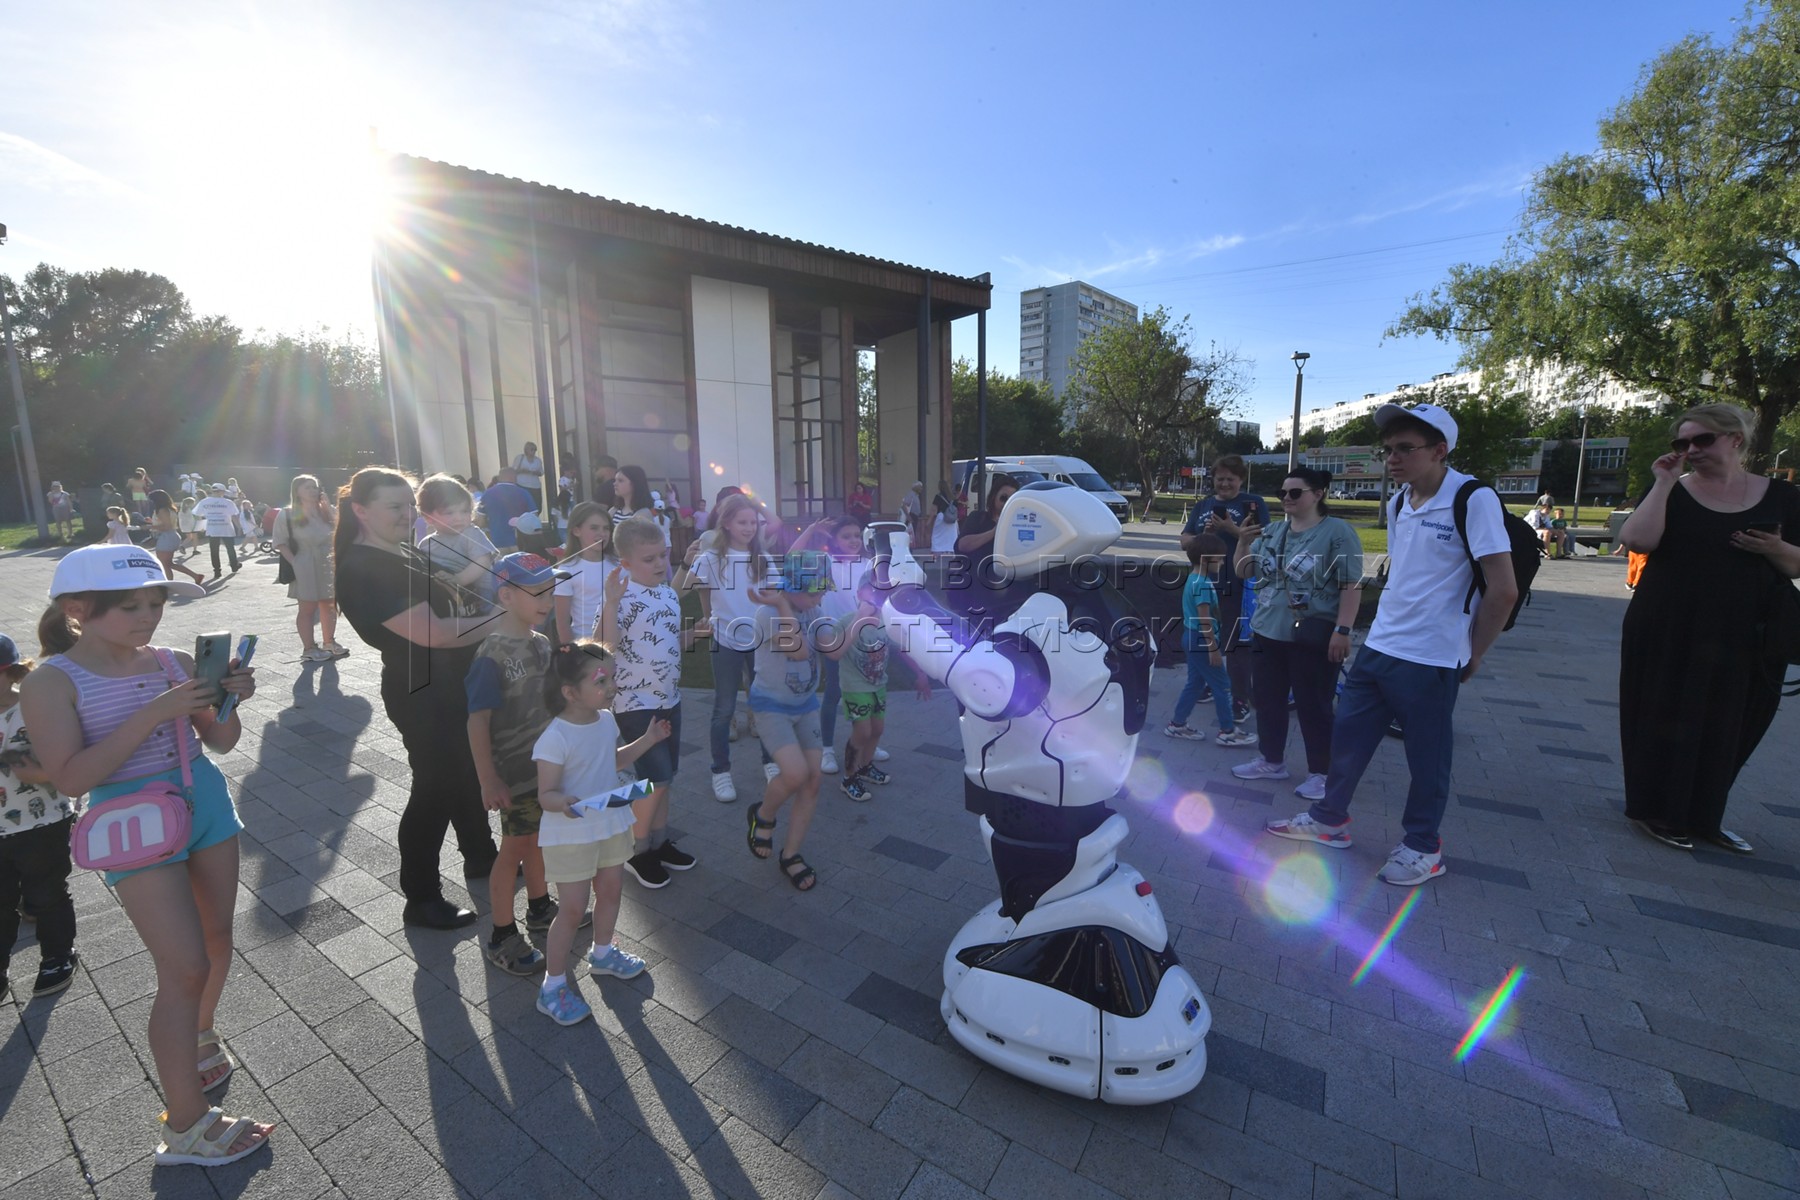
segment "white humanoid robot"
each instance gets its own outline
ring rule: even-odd
[[[1067,484],[1040,481],[1016,492],[1001,511],[992,554],[1004,582],[976,581],[975,621],[946,611],[928,591],[901,526],[871,526],[878,559],[887,563],[885,622],[894,642],[962,705],[966,807],[978,814],[1002,894],[962,927],[945,954],[942,1016],[955,1039],[978,1058],[1030,1081],[1071,1094],[1121,1104],[1154,1104],[1189,1092],[1204,1076],[1210,1009],[1193,977],[1179,963],[1149,882],[1115,856],[1128,824],[1107,806],[1125,781],[1146,716],[1153,645],[1147,626],[1100,574],[1093,556],[1118,539],[1120,524],[1099,499]]]

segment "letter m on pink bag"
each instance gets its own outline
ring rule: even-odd
[[[166,848],[170,839],[164,806],[154,802],[146,801],[104,810],[97,813],[86,831],[86,859],[100,869],[114,869],[113,864],[130,861],[160,848]]]

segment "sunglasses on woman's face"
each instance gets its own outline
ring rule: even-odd
[[[1289,500],[1297,500],[1313,489],[1302,488],[1280,489],[1277,494],[1284,499]]]
[[[1711,447],[1716,441],[1720,435],[1714,432],[1708,431],[1689,438],[1674,438],[1670,444],[1675,453],[1686,453],[1690,447],[1704,449]]]

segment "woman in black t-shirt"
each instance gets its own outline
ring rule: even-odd
[[[987,503],[981,508],[972,510],[960,521],[955,548],[960,560],[946,571],[945,595],[955,606],[968,613],[981,606],[1003,582],[994,577],[993,550],[999,515],[1006,502],[1018,489],[1017,481],[1008,474],[996,472],[989,475]]]
[[[410,794],[398,830],[405,923],[432,928],[457,928],[473,922],[475,914],[444,899],[437,865],[447,827],[454,826],[468,879],[484,878],[497,855],[465,732],[468,713],[464,682],[474,649],[485,636],[487,617],[457,618],[455,596],[435,578],[424,560],[408,543],[415,515],[413,484],[404,474],[381,468],[364,468],[340,492],[335,551],[337,600],[342,614],[382,659],[381,695],[388,715],[403,739],[411,772]]]

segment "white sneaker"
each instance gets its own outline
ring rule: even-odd
[[[737,798],[734,780],[730,772],[721,772],[712,774],[712,788],[716,799],[723,803],[734,802]]]
[[[778,764],[771,762],[763,765],[763,771],[766,780],[773,781],[780,773],[780,768]]]
[[[1326,791],[1327,777],[1323,774],[1310,774],[1310,775],[1294,789],[1296,795],[1308,801],[1319,801],[1323,799]]]
[[[1184,724],[1177,725],[1171,722],[1165,726],[1164,733],[1167,737],[1182,740],[1204,740],[1205,736],[1202,732]]]
[[[1214,736],[1217,744],[1228,747],[1241,747],[1256,746],[1259,740],[1256,734],[1241,728],[1237,728],[1230,731],[1220,731]]]
[[[1275,836],[1296,840],[1309,841],[1336,848],[1347,848],[1352,844],[1347,821],[1344,825],[1334,827],[1320,823],[1312,819],[1309,813],[1303,812],[1289,819],[1269,821],[1265,826],[1265,831]]]
[[[1289,773],[1284,764],[1270,762],[1260,757],[1254,760],[1231,768],[1231,773],[1238,778],[1248,780],[1266,779],[1271,780],[1284,780],[1289,778]]]
[[[873,762],[888,762],[891,756],[886,749],[877,747],[873,755]]]
[[[828,775],[834,775],[839,773],[840,768],[833,748],[827,747],[822,750],[820,768],[822,773]]]
[[[1441,853],[1422,854],[1401,842],[1389,856],[1387,862],[1377,875],[1383,881],[1396,886],[1416,886],[1442,875],[1446,870],[1442,862]]]
[[[320,662],[333,660],[334,656],[328,651],[320,647],[313,647],[303,652],[303,660],[310,662]]]

